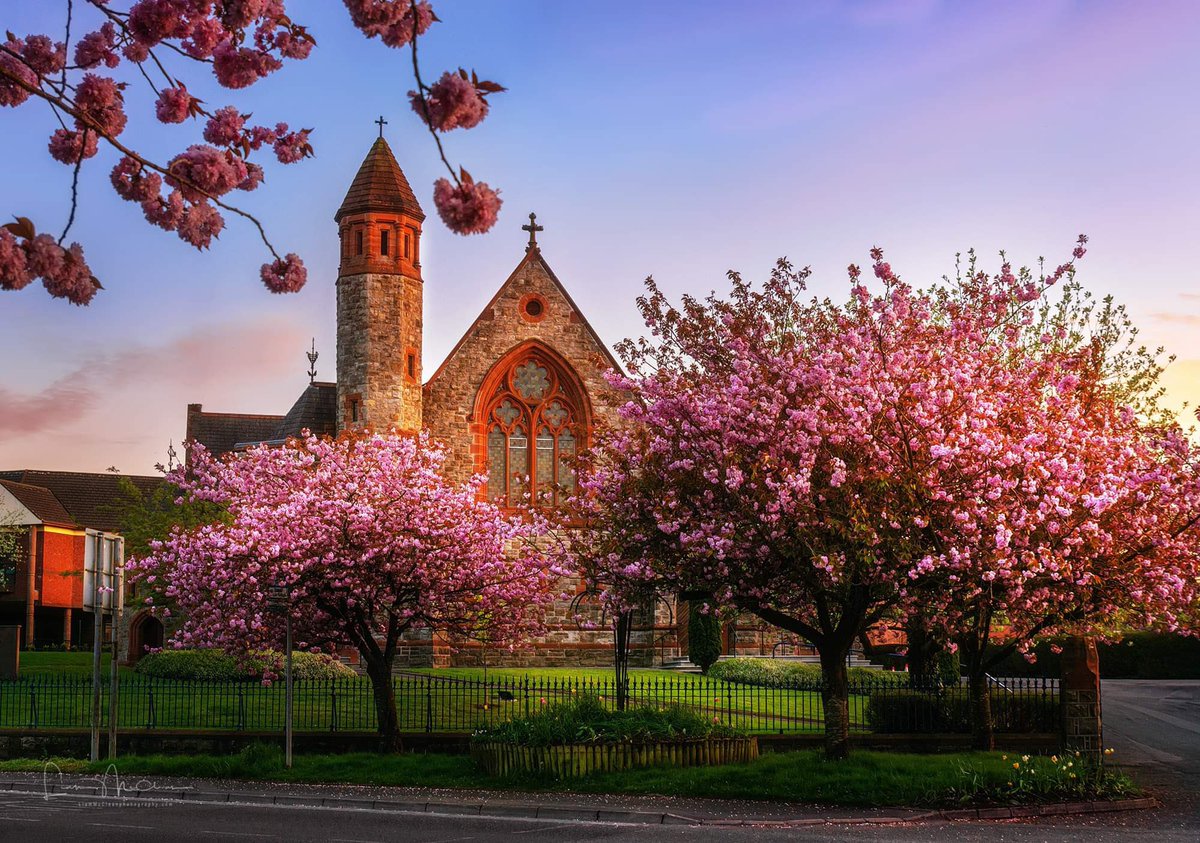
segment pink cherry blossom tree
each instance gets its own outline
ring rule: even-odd
[[[538,631],[560,569],[546,563],[533,540],[539,526],[531,520],[509,517],[479,495],[482,477],[458,486],[441,477],[444,452],[425,437],[346,432],[337,438],[307,436],[278,447],[262,446],[219,460],[193,444],[190,468],[177,470],[171,478],[190,499],[220,504],[228,514],[220,521],[193,529],[176,529],[146,556],[133,562],[134,577],[183,615],[173,642],[178,647],[217,647],[236,654],[281,645],[284,619],[266,610],[265,589],[279,584],[291,590],[291,621],[301,648],[353,647],[358,651],[374,689],[380,731],[390,749],[400,746],[392,670],[400,638],[411,629],[433,629],[440,635],[471,637],[509,646]]]
[[[1188,607],[1196,605],[1200,567],[1200,449],[1158,401],[1159,354],[1141,347],[1126,312],[1108,299],[1098,304],[1072,282],[1057,299],[1042,298],[1039,314],[1023,307],[1017,320],[999,320],[979,338],[1006,357],[984,397],[985,411],[966,424],[946,429],[929,469],[946,478],[921,492],[932,542],[917,569],[934,570],[920,617],[936,636],[958,644],[970,685],[976,746],[987,749],[994,744],[987,672],[1015,651],[1027,652],[1039,636],[1055,634],[1118,636],[1123,629],[1157,627],[1173,631],[1196,632]],[[973,270],[960,284],[961,306],[973,308],[996,293],[988,279]]]
[[[105,148],[117,159],[110,178],[118,196],[138,205],[149,224],[172,232],[197,249],[208,249],[224,228],[226,214],[240,216],[256,227],[272,259],[262,266],[259,277],[271,292],[294,292],[304,285],[307,272],[298,254],[279,255],[260,220],[236,205],[236,192],[257,190],[265,178],[264,157],[269,151],[280,165],[294,164],[313,154],[310,129],[293,129],[285,122],[258,124],[232,104],[211,108],[188,91],[188,74],[210,71],[221,88],[241,90],[282,69],[286,62],[306,59],[317,44],[313,35],[288,15],[285,0],[133,0],[122,9],[109,0],[66,1],[62,39],[47,34],[7,35],[0,43],[0,107],[27,107],[27,103],[43,102],[57,124],[47,142],[50,156],[72,169],[69,211],[61,235],[46,233],[24,215],[0,228],[0,290],[19,290],[39,277],[50,295],[86,305],[100,288],[78,243],[64,245],[76,217],[80,168]],[[422,82],[417,43],[438,19],[428,0],[344,0],[352,22],[366,36],[398,49],[409,47],[416,89],[408,94],[413,108],[430,132],[450,177],[436,181],[433,201],[447,227],[459,234],[484,233],[495,223],[501,202],[497,191],[449,164],[440,135],[479,124],[489,112],[488,96],[505,89],[464,70],[448,72],[430,86]],[[126,132],[132,85],[148,93],[144,106],[163,124],[182,124],[198,135],[175,155],[160,159],[140,151]]]
[[[851,298],[844,304],[805,298],[806,275],[782,262],[760,291],[733,275],[732,295],[670,305],[652,283],[640,304],[651,338],[622,345],[630,376],[616,380],[632,396],[621,412],[627,424],[602,438],[581,483],[580,517],[600,531],[600,552],[574,555],[617,604],[650,591],[703,597],[747,611],[813,642],[823,665],[827,753],[836,758],[847,753],[848,719],[845,659],[852,640],[877,621],[901,619],[936,607],[951,638],[964,633],[973,593],[993,593],[1007,577],[1002,559],[979,552],[988,541],[994,551],[1027,525],[1009,508],[1007,476],[1031,489],[1029,475],[1056,474],[1068,439],[1080,461],[1089,435],[1105,433],[1111,445],[1097,448],[1066,495],[1082,534],[1094,539],[1111,494],[1123,484],[1144,515],[1125,543],[1107,544],[1110,589],[1068,615],[1038,615],[1034,603],[1015,601],[993,608],[979,628],[987,635],[1002,614],[1023,614],[1022,634],[1103,624],[1119,613],[1138,610],[1171,623],[1173,604],[1187,602],[1182,538],[1164,531],[1147,496],[1153,487],[1185,513],[1195,487],[1195,460],[1179,433],[1144,421],[1115,388],[1102,415],[1088,426],[1085,409],[1100,407],[1098,393],[1084,391],[1087,363],[1068,332],[1057,343],[1031,334],[1045,290],[1073,276],[1073,260],[1046,274],[1003,267],[994,277],[971,267],[966,276],[920,292],[903,283],[876,248],[872,268],[883,290],[872,294],[856,266],[850,266]],[[1128,565],[1130,549],[1166,545],[1178,565],[1158,581]],[[1041,609],[1062,601],[1078,578],[1066,576],[1060,586],[1042,588]],[[1176,533],[1190,524],[1183,514],[1169,519]],[[995,466],[1008,470],[996,484]],[[1073,257],[1084,256],[1083,237]]]

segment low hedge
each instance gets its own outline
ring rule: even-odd
[[[822,679],[821,667],[814,664],[762,658],[734,658],[720,661],[709,669],[708,676],[730,682],[765,687],[818,689]],[[907,686],[909,679],[907,673],[879,670],[861,667],[854,667],[847,670],[851,693],[865,693],[882,688],[897,688]]]
[[[938,692],[930,692],[905,689],[870,694],[867,705],[866,720],[872,731],[879,733],[967,733],[971,731],[971,705],[967,688],[962,686]],[[997,732],[1018,733],[1057,732],[1060,724],[1060,704],[1057,698],[1038,694],[1006,694],[994,692],[992,699],[993,724]]]
[[[711,738],[744,737],[745,733],[684,707],[675,705],[662,708],[640,707],[619,711],[610,710],[594,695],[581,695],[576,699],[549,705],[530,715],[488,725],[472,733],[472,744],[512,743],[530,747],[539,747],[574,744],[684,740]]]
[[[173,680],[252,681],[260,680],[269,672],[282,677],[284,655],[274,652],[256,653],[241,663],[233,656],[216,649],[184,649],[180,650],[164,650],[146,655],[137,662],[134,671],[147,676]],[[354,677],[355,672],[329,655],[301,651],[293,653],[293,678],[298,679],[328,679]]]

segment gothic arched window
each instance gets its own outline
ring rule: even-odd
[[[499,378],[492,377],[487,380],[494,385],[486,399],[488,497],[502,505],[513,506],[529,501],[542,506],[558,504],[575,490],[573,462],[586,428],[578,388],[549,356],[531,350],[511,356],[502,366]]]

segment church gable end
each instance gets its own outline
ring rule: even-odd
[[[573,396],[578,445],[584,446],[594,422],[611,420],[617,397],[603,378],[603,372],[618,365],[571,299],[534,244],[424,388],[423,425],[450,450],[446,468],[450,477],[461,480],[488,467],[488,449],[489,417],[500,391],[513,386],[514,368],[528,362],[524,358],[538,359],[549,370],[551,382],[563,385],[565,394]],[[518,422],[505,426],[506,435],[515,434]],[[524,427],[537,424],[534,411]],[[538,430],[521,428],[527,436]]]

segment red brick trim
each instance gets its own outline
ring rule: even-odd
[[[511,348],[491,367],[477,391],[472,412],[468,420],[472,437],[470,451],[474,465],[474,473],[487,473],[487,428],[486,419],[491,399],[506,373],[516,359],[531,353],[535,354],[552,367],[559,383],[579,412],[579,440],[576,447],[578,453],[589,447],[594,430],[594,417],[589,396],[581,378],[568,361],[551,347],[538,340],[527,340]],[[481,495],[486,494],[486,490],[481,490]]]
[[[548,313],[549,305],[545,297],[538,293],[532,291],[521,298],[518,305],[518,315],[526,322],[535,324],[545,319]]]

